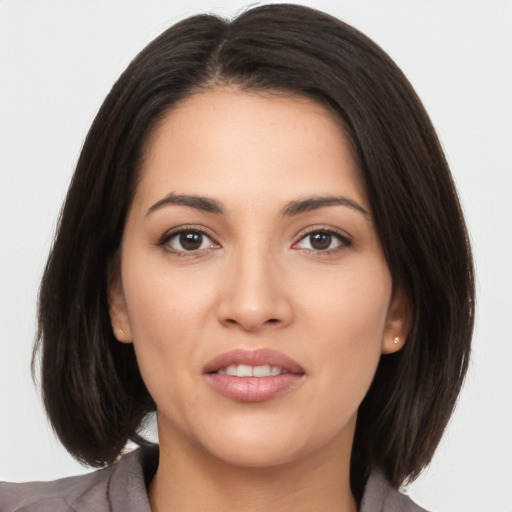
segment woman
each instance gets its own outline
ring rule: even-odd
[[[106,99],[87,137],[67,198],[41,287],[39,320],[43,394],[48,414],[63,444],[79,460],[104,470],[81,477],[43,484],[1,485],[0,510],[87,510],[233,510],[420,510],[396,489],[419,474],[431,458],[452,411],[466,371],[473,320],[473,274],[467,234],[452,180],[435,132],[410,85],[389,57],[358,31],[325,14],[299,6],[275,5],[251,9],[229,23],[212,16],[191,17],[161,34],[129,65]],[[150,447],[138,434],[142,420],[156,409],[160,448]],[[117,461],[129,438],[144,447]]]

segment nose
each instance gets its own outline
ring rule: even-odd
[[[254,332],[270,328],[278,328],[288,325],[293,319],[293,308],[290,299],[290,294],[282,277],[283,273],[277,261],[266,251],[242,251],[230,261],[226,270],[221,287],[222,292],[217,311],[219,321],[226,326],[236,326],[247,332]]]

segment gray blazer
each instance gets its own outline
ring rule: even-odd
[[[145,484],[152,478],[158,463],[158,449],[138,449],[124,456],[114,465],[88,474],[46,482],[12,483],[0,483],[0,512],[151,512]],[[427,512],[418,506],[408,497],[392,489],[381,475],[373,473],[366,486],[360,512]]]

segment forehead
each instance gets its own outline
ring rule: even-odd
[[[171,192],[184,193],[196,193],[229,199],[235,196],[246,201],[257,200],[261,196],[281,198],[321,195],[340,193],[351,195],[367,206],[364,189],[349,141],[339,120],[322,105],[304,96],[240,91],[224,88],[195,94],[181,102],[167,114],[154,130],[146,147],[137,194],[147,201],[158,199],[157,195]]]

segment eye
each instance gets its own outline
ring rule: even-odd
[[[338,233],[327,230],[317,230],[312,232],[311,232],[301,238],[293,247],[294,248],[318,252],[329,252],[345,246],[350,246],[351,244],[349,239]]]
[[[175,232],[165,238],[162,243],[169,247],[172,251],[177,253],[196,252],[211,248],[218,247],[209,236],[202,232],[197,230],[183,230],[178,232]]]

